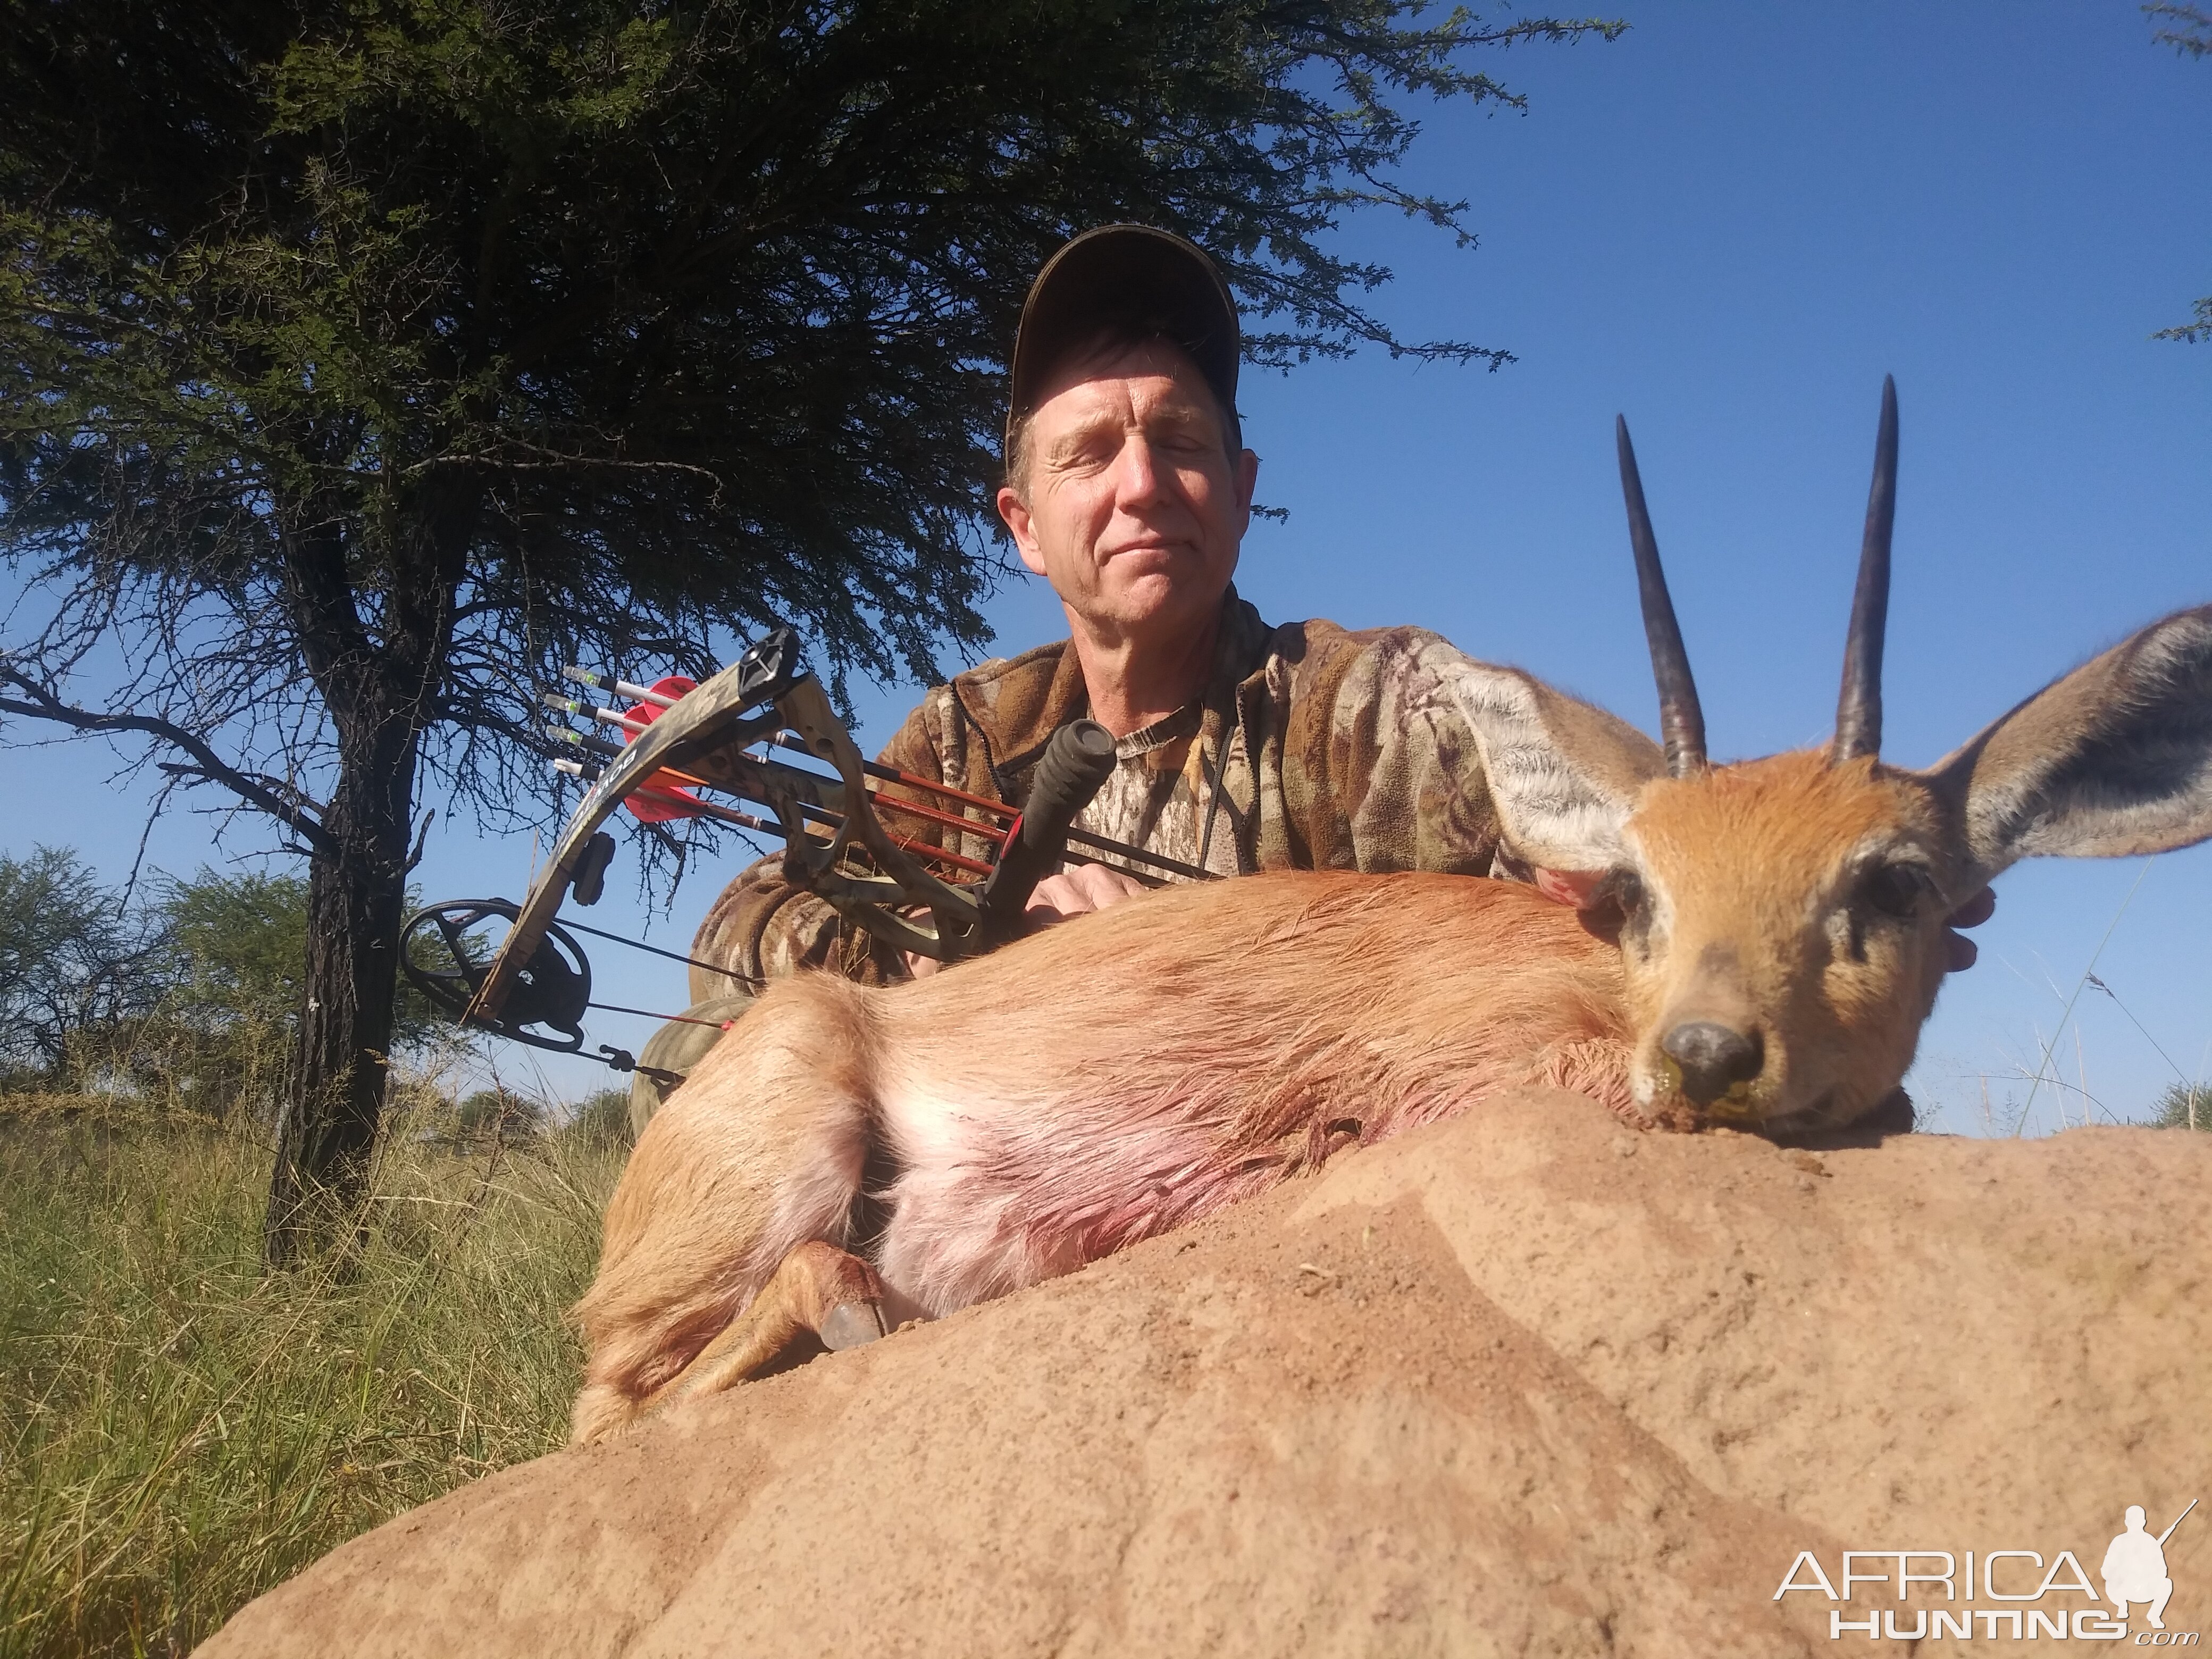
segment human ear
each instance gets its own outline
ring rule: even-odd
[[[1042,576],[1047,574],[1041,548],[1036,534],[1033,514],[1021,495],[1010,485],[1000,488],[996,497],[997,508],[1015,541],[1022,562],[1031,573]]]
[[[1234,468],[1237,509],[1241,531],[1249,528],[1252,503],[1255,497],[1260,459],[1255,451],[1248,448],[1240,452]]]

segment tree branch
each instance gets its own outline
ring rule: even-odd
[[[316,799],[289,781],[263,772],[244,772],[241,768],[240,775],[294,804],[295,809],[303,807],[313,811],[319,817],[328,815],[328,805]],[[196,763],[156,762],[156,769],[182,781],[226,781],[210,774],[204,767]]]
[[[152,715],[96,713],[64,702],[47,689],[9,664],[0,663],[0,684],[15,688],[21,697],[0,696],[0,713],[56,722],[82,732],[131,732],[155,737],[191,756],[201,775],[226,787],[245,802],[276,818],[319,851],[335,854],[338,844],[319,822],[303,810],[303,802],[289,801],[259,781],[225,763],[201,738],[167,720]]]
[[[412,848],[408,856],[404,868],[410,874],[420,863],[424,854],[428,834],[435,816],[435,808],[426,810],[416,832]]]

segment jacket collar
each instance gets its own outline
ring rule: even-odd
[[[1070,641],[1064,640],[962,673],[951,683],[954,697],[986,744],[990,768],[1003,792],[1014,799],[1054,731],[1087,711],[1089,700],[1079,659]],[[1253,606],[1241,599],[1233,585],[1224,592],[1215,667],[1205,695],[1206,726],[1215,732],[1223,716],[1235,717],[1237,686],[1264,668],[1271,631]]]

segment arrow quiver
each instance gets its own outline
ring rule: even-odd
[[[428,907],[407,922],[402,954],[410,981],[459,1023],[556,1052],[581,1052],[591,989],[590,966],[572,933],[556,919],[568,897],[588,907],[600,896],[615,842],[601,825],[626,802],[642,817],[701,816],[782,834],[785,878],[828,901],[845,919],[903,951],[951,963],[1004,944],[1024,930],[1024,911],[1034,886],[1066,855],[1073,822],[1115,766],[1114,744],[1103,727],[1083,720],[1057,732],[1039,763],[1025,812],[866,762],[803,662],[793,631],[779,628],[713,678],[671,697],[617,682],[620,691],[652,699],[631,713],[591,711],[627,737],[620,748],[556,728],[550,733],[594,757],[555,763],[592,781],[523,902],[469,899]],[[998,848],[987,863],[887,829],[881,811],[956,830]],[[1073,831],[1089,857],[1102,850],[1177,875],[1202,873]],[[495,920],[509,925],[488,963],[471,930]],[[702,799],[700,789],[737,797],[771,815],[762,817]],[[433,968],[417,959],[433,931],[453,967]],[[627,1052],[602,1045],[599,1055],[619,1071],[635,1067]],[[817,764],[805,767],[775,757],[778,750],[803,753]],[[584,713],[581,703],[549,697],[557,708]],[[879,796],[870,782],[892,785],[902,793]]]

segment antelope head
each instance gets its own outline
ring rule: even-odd
[[[2212,605],[2175,613],[2054,682],[1927,771],[1905,770],[1880,760],[1881,665],[1896,478],[1897,415],[1893,386],[1887,382],[1834,739],[1825,748],[1717,766],[1707,759],[1703,716],[1667,587],[1625,422],[1617,427],[1619,453],[1646,629],[1660,696],[1664,773],[1625,785],[1620,746],[1588,739],[1562,700],[1539,712],[1556,772],[1547,788],[1501,791],[1499,806],[1512,840],[1517,805],[1531,862],[1603,872],[1585,905],[1585,920],[1621,947],[1632,1042],[1632,1083],[1644,1109],[1777,1132],[1805,1133],[1848,1126],[1891,1097],[1909,1066],[1947,966],[1946,918],[2016,860],[2028,855],[2125,856],[2181,848],[2212,836]]]

